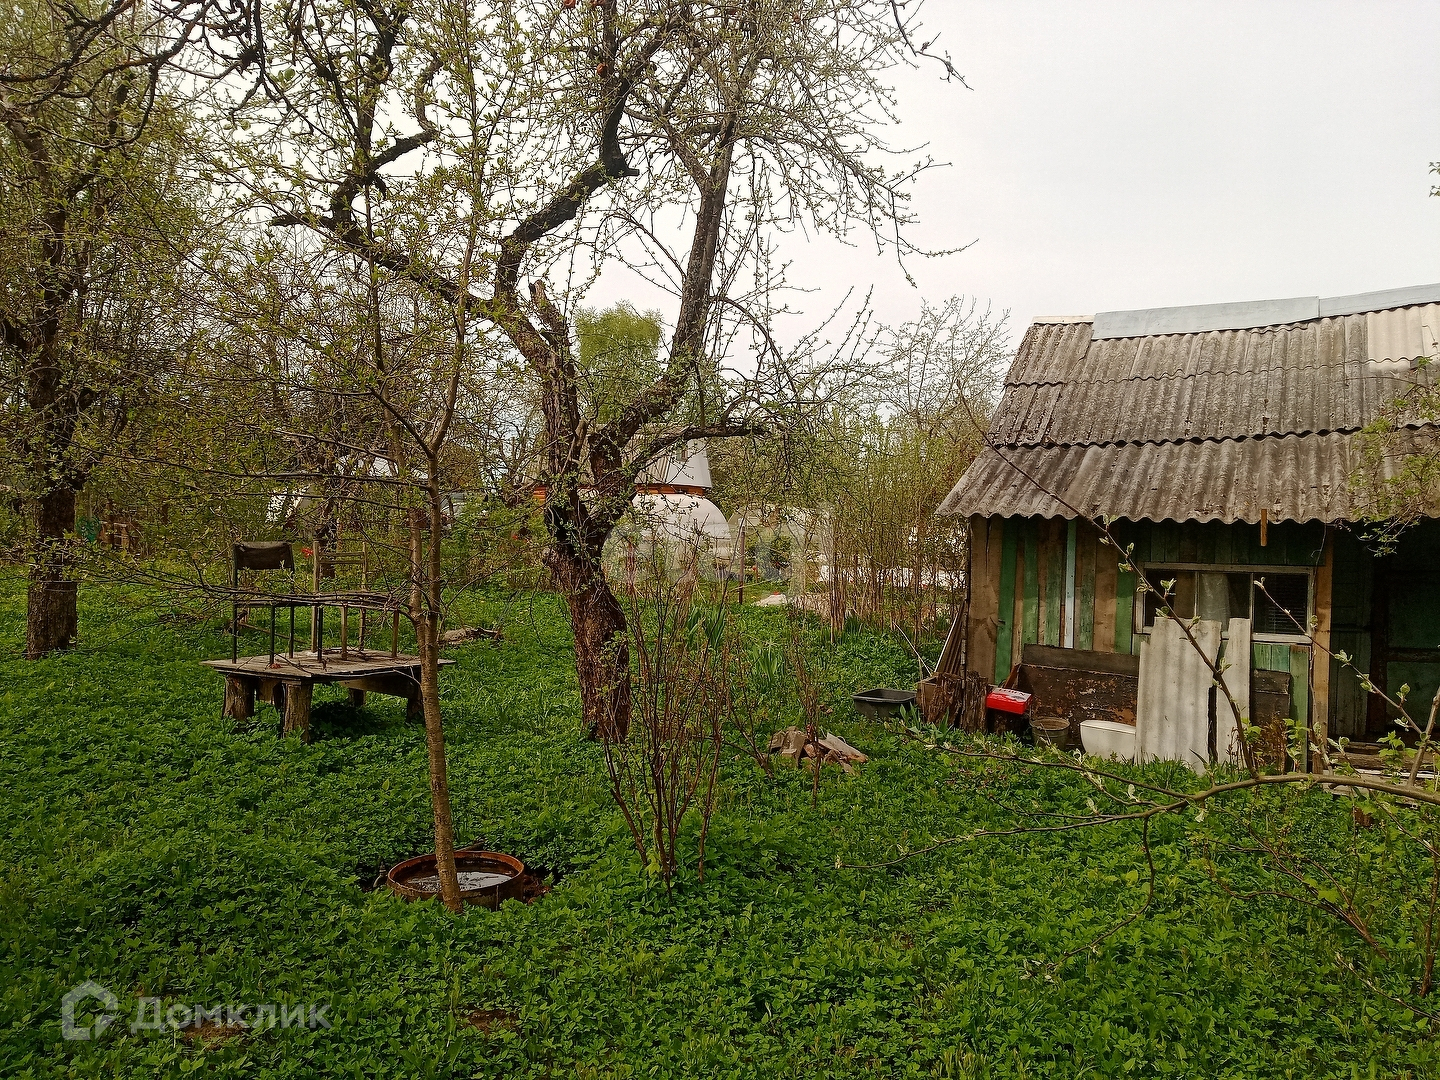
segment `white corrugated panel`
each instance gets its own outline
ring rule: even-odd
[[[1440,355],[1440,303],[1372,313],[1366,315],[1369,360],[1377,362],[1390,361],[1412,361],[1421,356],[1434,358]]]
[[[1251,624],[1250,619],[1229,619],[1228,638],[1225,644],[1225,659],[1228,664],[1222,675],[1224,690],[1239,708],[1243,721],[1249,722],[1252,647]],[[1216,712],[1216,749],[1219,760],[1231,764],[1239,764],[1239,735],[1234,718],[1234,713],[1228,703],[1217,695]]]
[[[1188,640],[1181,625],[1173,619],[1161,618],[1141,647],[1135,735],[1137,761],[1167,760],[1180,761],[1198,773],[1206,769],[1209,759],[1209,696],[1213,676],[1207,662],[1217,658],[1221,642],[1221,624],[1207,619],[1191,624],[1195,645]]]

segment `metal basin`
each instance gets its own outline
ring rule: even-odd
[[[854,694],[852,699],[858,712],[872,720],[886,719],[899,713],[902,708],[915,705],[916,693],[912,691],[884,688],[876,688]]]
[[[524,886],[525,864],[514,857],[504,853],[470,850],[456,850],[455,858],[463,902],[493,908],[505,900],[520,896]],[[407,900],[420,900],[438,897],[439,885],[435,854],[428,853],[397,864],[387,873],[387,883],[395,894]]]

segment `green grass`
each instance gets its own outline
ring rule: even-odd
[[[1293,901],[1230,899],[1210,883],[1178,821],[1156,828],[1159,894],[1148,916],[1058,967],[1051,962],[1138,908],[1146,882],[1133,828],[973,841],[881,871],[838,870],[973,828],[1014,823],[1009,805],[1083,806],[1085,784],[1041,769],[993,764],[975,771],[855,719],[850,690],[914,680],[902,645],[857,633],[840,644],[831,688],[836,730],[873,757],[854,778],[827,773],[813,808],[808,777],[784,770],[771,779],[742,759],[726,764],[703,885],[687,875],[671,896],[645,878],[606,790],[600,750],[581,736],[568,633],[555,598],[468,600],[469,618],[505,621],[505,643],[465,646],[443,679],[457,834],[551,868],[558,881],[540,902],[450,916],[435,904],[409,905],[365,887],[381,867],[432,846],[422,732],[404,721],[402,703],[382,697],[356,716],[330,691],[318,691],[317,743],[278,739],[272,709],[241,730],[220,716],[221,682],[195,661],[226,652],[225,637],[120,592],[85,591],[81,649],[40,663],[20,661],[24,593],[12,576],[0,582],[0,1076],[736,1076],[1437,1076],[1440,1054],[1406,1011],[1371,994],[1327,959],[1355,936]],[[142,994],[174,1002],[328,1002],[331,1030],[271,1030],[204,1047],[170,1034],[129,1033],[125,1026]],[[122,996],[122,1021],[93,1044],[60,1039],[60,996],[88,977]],[[1351,836],[1349,817],[1318,793],[1297,810],[1305,836]],[[784,637],[783,615],[747,610],[744,625],[754,637]]]

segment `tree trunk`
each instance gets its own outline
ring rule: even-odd
[[[549,562],[560,589],[567,601],[575,640],[576,664],[582,700],[582,718],[590,737],[622,741],[628,737],[631,714],[631,692],[629,656],[625,635],[627,627],[624,611],[608,585],[602,569],[595,560],[580,559],[552,545]]]
[[[27,622],[26,659],[37,659],[68,645],[74,640],[78,627],[77,604],[77,584],[72,575],[73,558],[68,548],[68,536],[74,533],[76,517],[76,492],[66,484],[43,493],[35,508],[36,549],[34,562],[30,570],[27,600]]]
[[[423,555],[423,513],[417,509],[411,511],[410,524],[412,579],[412,602],[421,672],[420,698],[423,709],[433,815],[436,863],[442,901],[449,910],[459,913],[463,907],[455,860],[452,812],[449,793],[444,736],[438,686],[438,609],[426,603],[426,592],[433,592],[439,579],[433,564],[428,575]],[[430,539],[432,562],[438,558],[439,528],[432,514]],[[422,577],[429,588],[422,591]]]

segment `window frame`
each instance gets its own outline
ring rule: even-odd
[[[1310,566],[1260,565],[1246,565],[1168,561],[1164,562],[1136,563],[1142,577],[1153,571],[1184,571],[1208,573],[1246,573],[1252,578],[1273,575],[1305,576],[1307,580],[1305,621],[1314,613],[1315,599],[1315,568]],[[1145,593],[1137,589],[1132,604],[1132,635],[1148,637],[1153,627],[1145,624]],[[1297,632],[1288,634],[1258,633],[1254,631],[1252,622],[1252,641],[1294,644],[1310,644],[1310,638],[1305,634]],[[1254,585],[1252,579],[1251,588],[1252,619],[1254,603],[1253,593]],[[1222,627],[1222,637],[1228,637],[1228,627]]]

